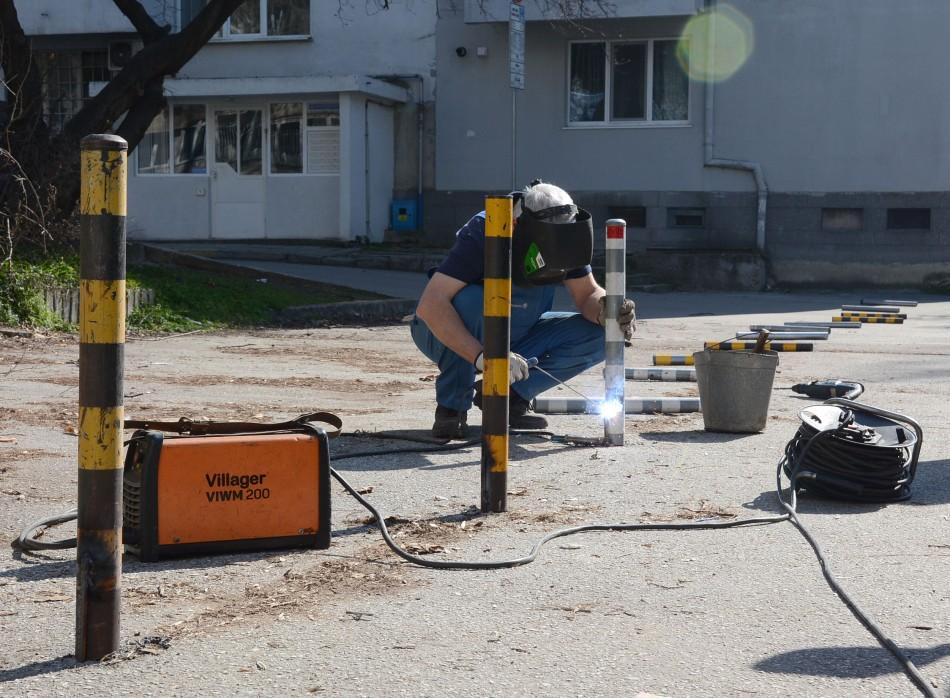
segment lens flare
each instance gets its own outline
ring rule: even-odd
[[[755,45],[754,28],[749,18],[730,5],[720,4],[715,10],[698,14],[688,21],[677,43],[677,56],[682,67],[691,79],[698,81],[710,80],[720,82],[729,79],[743,66],[753,53]],[[712,51],[710,51],[710,38],[712,38]]]
[[[623,412],[623,405],[617,400],[607,400],[602,402],[599,408],[600,415],[605,419],[610,419]]]

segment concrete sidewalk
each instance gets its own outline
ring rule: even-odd
[[[368,291],[400,299],[418,299],[428,279],[427,275],[421,272],[385,270],[311,264],[250,260],[221,260],[229,261],[244,267],[340,286]]]

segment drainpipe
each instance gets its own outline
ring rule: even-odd
[[[753,175],[757,191],[756,247],[768,265],[766,251],[766,222],[768,189],[763,169],[760,163],[752,161],[718,158],[714,156],[715,83],[713,77],[715,34],[715,21],[710,21],[708,25],[707,50],[707,69],[704,84],[704,167],[747,171]],[[704,0],[704,9],[708,14],[715,10],[717,0]]]

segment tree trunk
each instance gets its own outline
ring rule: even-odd
[[[12,197],[20,195],[18,187],[4,186],[20,168],[37,190],[52,193],[54,204],[51,215],[63,220],[72,214],[79,196],[79,152],[81,139],[91,133],[116,132],[128,141],[130,151],[136,147],[153,119],[165,106],[163,83],[165,77],[177,73],[214,35],[243,0],[211,0],[180,33],[169,34],[169,27],[160,27],[148,14],[139,0],[114,0],[115,4],[128,18],[144,42],[144,48],[66,123],[62,133],[51,135],[43,117],[41,76],[32,61],[32,47],[21,26],[13,0],[0,0],[0,60],[11,96],[11,108],[2,146],[10,155],[6,163],[0,163],[0,215],[9,219],[14,208]]]

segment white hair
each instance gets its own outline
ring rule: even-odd
[[[523,204],[526,209],[535,212],[559,206],[575,204],[572,197],[563,189],[555,185],[543,182],[525,188],[523,194]],[[576,208],[574,213],[563,213],[548,220],[554,223],[565,223],[572,222],[576,215]]]

